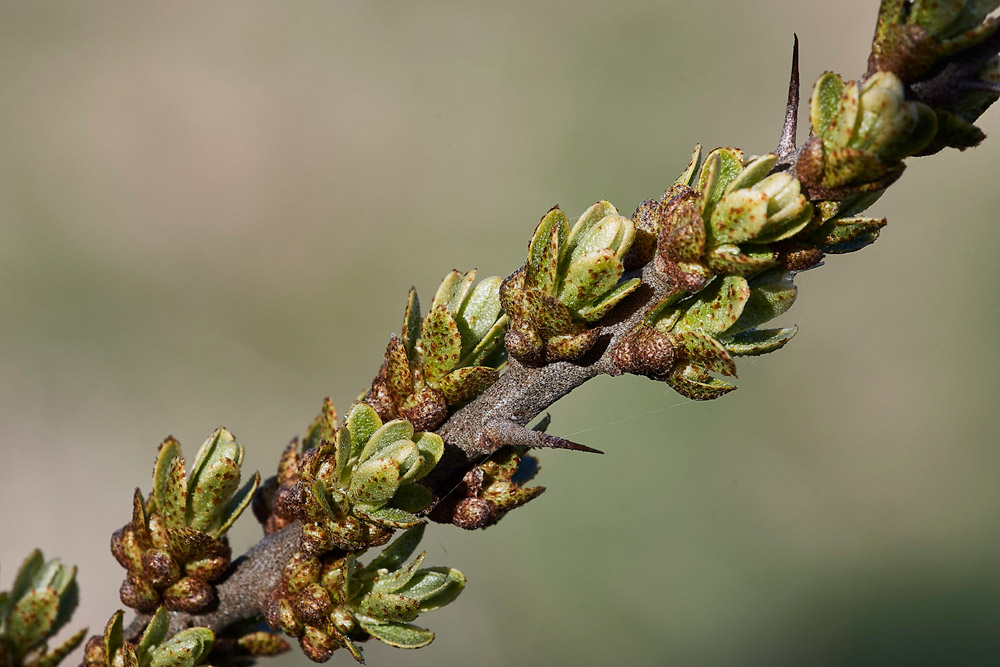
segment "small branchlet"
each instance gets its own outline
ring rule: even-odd
[[[266,610],[266,617],[271,626],[299,639],[302,650],[312,661],[325,662],[337,649],[346,648],[358,662],[363,662],[360,643],[373,638],[398,648],[421,648],[434,640],[434,633],[411,623],[422,613],[437,609],[455,600],[465,587],[465,577],[456,569],[439,567],[420,568],[427,552],[422,552],[407,563],[423,536],[424,524],[419,524],[404,532],[378,556],[364,566],[359,564],[355,553],[331,552],[311,556],[299,551],[285,566],[281,582],[272,592]]]
[[[508,318],[502,314],[499,296],[500,277],[485,278],[473,287],[476,270],[463,274],[454,270],[446,276],[436,293],[427,316],[422,318],[416,290],[411,288],[406,306],[401,334],[391,336],[382,367],[365,398],[384,421],[403,417],[420,430],[433,430],[447,418],[449,412],[473,399],[495,382],[506,358],[506,351],[502,344]]]
[[[220,427],[201,445],[190,472],[186,471],[179,443],[170,436],[161,444],[155,466],[153,491],[145,501],[139,489],[134,493],[132,520],[113,535],[111,548],[115,558],[129,572],[119,591],[122,603],[141,612],[150,613],[162,604],[169,610],[193,612],[206,608],[216,598],[212,584],[222,576],[230,565],[231,551],[225,534],[250,502],[259,485],[258,472],[241,488],[239,484],[244,450],[226,429]]]
[[[64,566],[56,559],[46,562],[40,550],[35,549],[22,564],[15,577],[11,590],[0,593],[0,667],[54,667],[81,643],[86,633],[85,628],[78,631],[51,651],[47,644],[69,620],[78,603],[79,596],[75,567]]]

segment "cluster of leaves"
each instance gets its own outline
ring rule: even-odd
[[[230,564],[231,552],[225,533],[250,502],[259,484],[258,473],[240,489],[240,468],[245,451],[225,428],[219,428],[200,447],[189,475],[179,442],[169,437],[160,445],[153,476],[153,491],[144,502],[139,488],[134,494],[132,520],[116,532],[112,539],[112,553],[128,573],[119,593],[123,604],[143,612],[152,612],[162,603],[167,609],[193,612],[204,608],[215,599],[212,582],[221,577]]]
[[[420,430],[432,430],[441,424],[451,410],[473,399],[495,382],[506,359],[506,352],[501,342],[508,320],[502,313],[499,298],[500,277],[485,278],[473,287],[476,269],[463,274],[455,270],[448,274],[438,288],[427,316],[422,318],[416,289],[410,289],[401,335],[391,335],[382,367],[365,399],[379,414],[383,421],[403,417]]]
[[[465,578],[458,570],[444,567],[421,568],[426,551],[406,563],[423,537],[424,524],[419,524],[403,533],[366,566],[359,565],[356,554],[331,552],[313,557],[299,551],[285,566],[281,582],[272,593],[265,614],[270,625],[298,638],[304,653],[312,660],[323,663],[336,649],[345,648],[361,663],[362,657],[358,644],[372,637],[398,648],[420,648],[430,643],[435,636],[429,630],[410,624],[422,613],[437,609],[455,600],[465,587]]]
[[[533,235],[525,264],[502,283],[500,290],[500,301],[511,322],[505,338],[505,345],[510,356],[527,365],[535,366],[554,361],[577,359],[588,352],[596,342],[599,330],[588,325],[599,320],[640,285],[638,277],[620,283],[624,271],[623,258],[631,246],[635,235],[634,225],[606,201],[600,201],[585,211],[571,229],[564,213],[556,206],[542,218]]]
[[[374,409],[362,402],[356,403],[341,428],[336,427],[336,412],[328,399],[322,413],[306,439],[306,450],[300,454],[296,440],[284,452],[274,484],[268,484],[270,500],[264,495],[256,506],[258,518],[263,518],[267,529],[272,513],[280,517],[279,526],[289,520],[300,520],[302,524],[301,550],[312,557],[334,549],[355,552],[386,543],[395,529],[411,527],[422,521],[416,514],[428,508],[435,498],[431,490],[420,482],[435,466],[443,454],[444,444],[439,435],[428,432],[416,432],[409,421],[397,419],[384,424]]]
[[[168,639],[169,627],[169,613],[160,606],[150,620],[138,643],[134,644],[125,639],[123,624],[123,613],[120,609],[109,620],[102,635],[95,635],[88,640],[84,654],[83,667],[193,667],[204,664],[212,649],[215,637],[212,629],[201,627],[190,628],[177,633]]]
[[[83,667],[194,667],[208,664],[231,667],[250,665],[255,657],[275,655],[289,650],[289,645],[279,636],[267,631],[234,629],[220,638],[208,627],[190,627],[170,636],[170,613],[161,605],[151,616],[138,642],[134,643],[126,640],[123,622],[123,612],[119,609],[109,620],[102,635],[92,636],[87,642],[84,653]]]
[[[527,454],[529,448],[522,446],[510,446],[502,449],[468,471],[458,486],[435,506],[430,515],[432,519],[455,525],[468,530],[487,527],[496,523],[510,511],[539,496],[546,488],[539,486],[529,487],[524,485],[533,480],[539,469],[538,459]]]
[[[934,111],[937,128],[934,138],[919,152],[928,155],[947,147],[963,149],[978,145],[986,136],[974,123],[1000,96],[1000,58],[996,55],[1000,18],[988,16],[1000,7],[999,0],[887,0],[882,2],[869,64],[869,74],[881,71],[894,73],[908,89],[914,99],[928,104]]]
[[[46,562],[41,552],[36,549],[23,563],[17,573],[10,591],[0,593],[0,667],[54,667],[81,642],[86,633],[85,628],[78,631],[50,652],[47,643],[69,620],[78,603],[78,586],[75,579],[77,568],[64,566],[56,559]]]

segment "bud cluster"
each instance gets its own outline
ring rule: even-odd
[[[465,587],[465,578],[458,570],[442,567],[420,568],[426,554],[422,553],[406,564],[422,538],[425,524],[419,524],[403,533],[378,556],[365,566],[359,565],[354,554],[331,552],[316,557],[299,552],[286,564],[280,583],[271,594],[266,609],[266,619],[271,626],[299,639],[302,650],[312,661],[325,662],[337,648],[346,648],[358,662],[363,662],[359,643],[373,637],[392,646],[402,648],[420,648],[430,643],[435,636],[429,630],[411,624],[421,613],[437,609],[455,600]]]
[[[83,667],[192,667],[205,664],[213,646],[215,636],[211,629],[204,627],[193,627],[179,632],[169,639],[169,614],[164,607],[159,607],[153,615],[138,643],[134,644],[124,638],[123,613],[120,609],[109,620],[103,635],[95,635],[88,640],[84,653]]]
[[[878,71],[862,81],[844,81],[836,73],[826,72],[816,81],[810,103],[810,119],[815,135],[805,145],[796,165],[797,173],[811,193],[826,199],[840,200],[852,194],[882,190],[899,177],[904,167],[902,160],[925,149],[937,133],[937,121],[934,111],[926,104],[908,99],[901,79],[892,72]]]
[[[775,153],[748,158],[737,148],[716,148],[701,162],[701,146],[696,146],[687,168],[659,200],[648,200],[639,205],[633,217],[637,230],[637,251],[626,257],[627,263],[641,265],[653,260],[657,269],[669,275],[683,292],[699,292],[717,274],[748,276],[781,265],[803,269],[819,263],[823,253],[811,247],[801,248],[796,244],[814,220],[814,207],[801,191],[801,182],[786,172],[772,172],[779,159]]]
[[[937,135],[919,154],[928,155],[947,147],[963,149],[978,145],[986,135],[973,124],[986,109],[1000,97],[1000,61],[997,57],[999,18],[990,16],[1000,5],[999,0],[883,0],[869,61],[869,74],[880,71],[892,72],[900,78],[914,99],[933,107],[937,121]]]
[[[776,267],[750,279],[735,275],[718,276],[702,293],[682,299],[677,295],[665,299],[655,306],[611,353],[620,370],[664,381],[679,393],[694,400],[707,400],[717,398],[733,390],[734,386],[711,375],[736,376],[736,367],[732,356],[755,356],[781,349],[795,334],[798,328],[757,329],[763,324],[786,312],[795,300],[796,289],[792,282],[794,273]]]
[[[63,566],[57,559],[46,562],[41,552],[37,549],[23,562],[16,575],[11,590],[0,594],[0,667],[54,667],[80,644],[87,631],[82,628],[51,652],[46,642],[56,635],[69,620],[78,603],[78,586],[75,579],[76,568]]]
[[[383,423],[377,412],[364,402],[355,403],[343,426],[338,429],[332,403],[327,399],[323,412],[306,439],[306,449],[300,453],[298,443],[293,441],[282,456],[277,479],[267,482],[255,501],[255,514],[264,523],[265,531],[272,532],[295,520],[303,522],[301,550],[310,557],[335,549],[358,551],[387,542],[394,529],[411,527],[421,522],[417,514],[431,505],[434,499],[432,491],[420,482],[435,466],[443,454],[444,444],[440,436],[430,432],[416,432],[412,423],[401,419]]]
[[[142,612],[151,613],[162,603],[168,610],[193,612],[203,609],[215,599],[212,582],[221,577],[230,564],[231,552],[225,533],[249,504],[259,484],[258,473],[240,489],[240,468],[245,451],[225,428],[219,428],[202,444],[189,473],[178,441],[168,437],[160,446],[153,476],[155,488],[145,502],[138,488],[134,494],[132,520],[113,534],[111,547],[113,555],[128,572],[119,593],[123,604]]]
[[[591,350],[601,330],[587,326],[603,318],[611,309],[638,287],[640,279],[636,278],[619,283],[624,272],[623,258],[629,249],[635,236],[635,226],[606,201],[600,201],[585,211],[571,229],[564,213],[556,206],[541,219],[530,242],[527,261],[519,270],[502,282],[499,299],[511,322],[504,340],[508,353],[526,365],[538,365],[554,361],[576,359]]]
[[[507,447],[490,456],[487,461],[474,467],[464,476],[460,485],[437,505],[430,515],[433,520],[453,524],[468,530],[487,527],[496,523],[511,510],[521,506],[543,493],[546,487],[524,487],[526,483],[535,477],[540,467],[536,458],[527,454],[528,447]]]
[[[502,313],[499,298],[500,277],[485,278],[473,287],[476,270],[463,274],[455,270],[445,277],[433,299],[430,311],[422,318],[416,290],[410,289],[401,335],[392,335],[386,350],[384,362],[365,399],[384,420],[405,418],[421,430],[432,430],[444,421],[449,411],[473,399],[495,382],[499,375],[498,367],[507,359],[501,341],[508,320]]]

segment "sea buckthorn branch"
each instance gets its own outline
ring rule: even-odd
[[[828,71],[818,79],[809,97],[810,138],[796,146],[799,93],[796,41],[784,126],[775,152],[752,156],[736,148],[695,149],[688,164],[661,197],[642,202],[630,218],[600,200],[572,224],[556,206],[536,226],[524,264],[505,279],[453,271],[444,278],[425,315],[411,289],[399,334],[390,337],[379,373],[341,423],[328,399],[306,433],[283,451],[275,477],[240,484],[243,450],[225,428],[212,434],[188,469],[178,443],[169,437],[158,449],[151,492],[135,491],[130,520],[112,539],[112,552],[126,571],[120,598],[138,614],[127,627],[119,610],[85,646],[86,667],[196,667],[203,664],[242,665],[289,648],[282,634],[296,638],[308,658],[322,662],[342,648],[361,661],[361,645],[372,638],[403,649],[424,647],[435,635],[412,621],[458,598],[465,576],[451,567],[422,567],[425,555],[417,552],[426,517],[472,530],[492,525],[545,490],[527,485],[539,468],[531,449],[595,450],[545,432],[549,419],[528,426],[557,400],[597,375],[637,374],[661,381],[692,400],[713,400],[735,389],[736,357],[765,354],[787,345],[798,328],[767,326],[793,306],[796,273],[820,266],[825,256],[856,251],[874,242],[887,221],[862,215],[903,172],[906,158],[975,146],[985,137],[973,123],[1000,97],[1000,20],[990,17],[1000,0],[883,0],[866,73],[854,82]],[[24,563],[9,593],[0,594],[0,667],[53,667],[84,638],[83,630],[50,652],[47,643],[76,606],[75,571],[35,554]],[[232,560],[225,532],[251,502],[266,536],[239,559]]]

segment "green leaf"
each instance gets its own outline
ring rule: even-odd
[[[400,473],[400,484],[405,484],[414,480],[414,476],[420,471],[422,460],[418,447],[410,440],[400,440],[385,448],[377,455],[381,458],[390,458],[397,463]]]
[[[750,289],[746,279],[741,276],[728,275],[717,278],[686,307],[683,314],[671,330],[675,332],[698,331],[708,334],[716,334],[728,330],[739,319],[750,296]]]
[[[492,276],[481,281],[477,284],[458,310],[455,319],[463,340],[462,355],[466,355],[479,344],[482,339],[491,331],[502,312],[499,296],[499,290],[502,279],[498,276]]]
[[[203,662],[210,652],[214,642],[214,633],[209,628],[201,627],[195,627],[181,631],[154,651],[150,667],[193,667]]]
[[[151,654],[152,650],[166,639],[169,629],[170,614],[165,607],[160,606],[156,611],[150,620],[141,638],[136,650],[140,665],[146,667],[151,659]]]
[[[529,253],[524,269],[524,286],[550,294],[555,293],[560,256],[568,231],[568,223],[562,211],[557,207],[550,210],[541,220],[534,233],[529,246]]]
[[[425,382],[434,385],[457,365],[461,355],[462,339],[458,326],[451,314],[444,306],[436,305],[429,312],[422,325],[421,333],[424,350],[424,376]]]
[[[77,648],[87,635],[88,628],[81,628],[55,649],[45,654],[39,658],[36,667],[55,667],[70,653]]]
[[[741,189],[726,195],[718,204],[711,215],[709,227],[711,239],[716,244],[730,243],[735,244],[753,240],[761,233],[767,222],[767,211],[768,197],[765,193],[751,189]]]
[[[414,441],[423,457],[423,461],[420,472],[414,477],[414,481],[421,479],[433,469],[440,460],[444,452],[444,445],[442,437],[432,432],[420,432],[415,434]]]
[[[21,657],[47,637],[56,620],[59,606],[59,598],[55,590],[48,588],[35,588],[20,598],[13,607],[7,620],[7,638],[14,650],[15,655]]]
[[[416,619],[419,614],[419,604],[417,600],[397,593],[373,593],[363,596],[358,607],[360,613],[380,621],[410,621]]]
[[[346,511],[335,499],[330,496],[325,485],[322,480],[316,479],[312,486],[312,493],[313,497],[319,504],[324,511],[330,518],[335,520],[343,517]]]
[[[679,333],[675,331],[669,335],[679,356],[691,362],[708,370],[731,376],[736,376],[736,368],[735,363],[723,345],[713,337],[698,331],[688,331]]]
[[[347,418],[347,427],[350,433],[351,451],[351,458],[360,456],[362,450],[369,441],[373,433],[383,425],[378,413],[366,403],[360,402],[354,405]]]
[[[696,144],[689,161],[688,165],[675,181],[675,185],[680,185],[691,186],[694,175],[700,165],[700,161],[702,149],[701,144]]]
[[[724,332],[728,336],[757,327],[781,315],[791,307],[796,297],[797,290],[793,283],[793,273],[779,269],[772,269],[754,278],[750,283],[750,295],[739,318],[734,325]]]
[[[409,583],[426,557],[426,551],[419,553],[416,558],[404,567],[394,570],[389,570],[383,573],[377,575],[373,582],[371,591],[374,593],[391,593],[397,591]]]
[[[689,363],[682,366],[677,370],[668,374],[663,380],[680,394],[692,400],[714,400],[737,388],[719,379],[709,376],[705,370]]]
[[[612,249],[601,248],[579,257],[570,262],[558,295],[559,300],[572,311],[589,304],[616,285],[623,272],[623,266]]]
[[[816,81],[810,103],[810,120],[814,133],[825,139],[829,137],[834,117],[838,110],[844,86],[843,80],[836,73],[827,71],[823,73]]]
[[[187,526],[211,534],[217,533],[222,523],[222,517],[228,502],[239,487],[240,479],[240,464],[243,458],[243,448],[237,445],[234,437],[227,430],[219,428],[202,448],[196,461],[188,486],[189,499],[187,511]]]
[[[508,318],[505,314],[500,316],[491,328],[483,337],[471,352],[461,359],[458,365],[460,367],[482,365],[494,352],[503,351],[503,336],[506,331],[508,324]]]
[[[414,649],[426,646],[432,642],[435,634],[425,629],[408,623],[384,623],[360,617],[358,620],[363,629],[376,639],[393,647]]]
[[[602,200],[594,204],[583,213],[570,231],[566,242],[564,254],[560,259],[560,263],[565,266],[573,262],[580,257],[600,249],[610,247],[616,237],[620,236],[619,223],[615,220],[605,220],[609,218],[618,218],[618,210],[609,202]]]
[[[391,506],[409,513],[414,514],[424,511],[433,503],[434,495],[425,485],[417,483],[402,485],[390,501]]]
[[[359,504],[354,506],[354,513],[365,520],[387,527],[399,529],[403,529],[412,527],[423,522],[421,518],[411,513],[395,507],[383,506],[373,509],[368,509],[364,506]]]
[[[635,238],[635,226],[631,220],[620,215],[614,213],[606,215],[578,234],[574,240],[572,231],[570,235],[570,251],[561,264],[564,275],[574,265],[587,256],[608,249],[619,262],[627,252]],[[609,210],[615,210],[608,203]]]
[[[756,158],[744,167],[730,183],[726,187],[723,194],[727,194],[738,189],[748,188],[754,185],[766,177],[777,162],[777,155],[773,153],[769,153]]]
[[[495,368],[480,366],[471,366],[456,369],[444,377],[439,384],[439,388],[444,395],[447,404],[451,407],[459,406],[478,396],[496,381],[499,377],[499,371]]]
[[[166,514],[169,510],[166,497],[171,480],[171,463],[173,459],[182,456],[180,445],[173,437],[167,437],[159,446],[158,454],[153,475],[153,490],[154,500],[161,514]]]
[[[398,592],[419,602],[419,608],[422,613],[443,607],[456,599],[464,589],[466,582],[464,575],[456,569],[445,567],[435,567],[418,571]]]
[[[106,626],[103,636],[103,643],[105,654],[109,665],[114,665],[115,654],[122,648],[124,640],[123,627],[123,614],[122,610],[118,610],[112,616]]]
[[[777,265],[777,254],[766,246],[756,246],[752,245],[742,246],[727,244],[710,249],[705,258],[706,264],[711,270],[717,273],[724,273],[744,276],[761,272]]]
[[[477,272],[472,270],[464,274],[453,269],[442,281],[432,301],[432,310],[439,306],[444,307],[450,314],[455,314],[466,297]]]
[[[215,537],[219,537],[226,533],[236,520],[251,502],[260,484],[260,476],[259,472],[255,472],[252,478],[238,491],[227,501],[220,517],[221,523],[219,527],[211,533]]]
[[[797,326],[787,328],[758,330],[754,329],[741,332],[733,336],[731,340],[724,343],[727,350],[734,356],[757,356],[777,350],[781,348],[799,331]]]
[[[408,357],[413,355],[420,332],[420,324],[422,320],[420,305],[416,289],[411,287],[408,296],[407,305],[404,314],[404,321],[401,333],[401,337],[405,344]]]
[[[21,598],[34,587],[34,581],[37,575],[41,570],[45,562],[42,553],[39,549],[34,549],[22,563],[16,575],[10,595],[11,602],[15,602]]]
[[[420,524],[403,532],[376,557],[362,569],[366,572],[375,572],[380,569],[392,571],[399,569],[413,553],[421,541],[426,528],[426,524]]]
[[[402,440],[412,440],[414,433],[413,425],[409,421],[402,419],[398,419],[386,423],[372,433],[365,444],[359,456],[359,462],[363,463],[368,460],[379,455],[386,448]]]
[[[399,468],[395,461],[388,459],[379,458],[368,460],[357,467],[352,475],[349,493],[357,502],[366,503],[383,503],[391,498],[399,487]]]
[[[640,278],[634,278],[617,285],[595,301],[590,305],[579,310],[579,316],[584,320],[592,323],[601,319],[606,315],[619,303],[639,287],[641,280]]]
[[[185,470],[186,462],[184,456],[177,456],[172,459],[168,467],[167,480],[164,486],[163,504],[158,506],[162,514],[164,526],[168,528],[180,528],[186,526],[186,520],[188,489],[187,475]]]
[[[741,151],[729,148],[717,148],[707,155],[699,180],[698,191],[702,193],[703,203],[702,215],[706,219],[710,219],[716,203],[720,200],[729,184],[739,173],[743,168]]]

